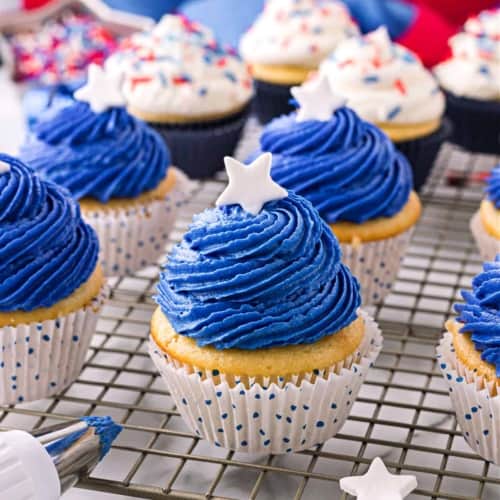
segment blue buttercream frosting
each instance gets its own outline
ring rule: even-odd
[[[260,139],[260,150],[255,156],[263,151],[273,153],[273,164],[271,174],[274,180],[284,187],[308,199],[320,213],[323,219],[329,223],[344,221],[360,223],[379,217],[390,217],[400,212],[407,202],[413,186],[412,170],[405,157],[396,150],[392,142],[380,129],[358,117],[354,111],[344,107],[337,110],[329,121],[312,120],[297,122],[295,113],[275,119],[266,126]]]
[[[170,154],[160,135],[145,123],[133,117],[123,108],[113,108],[101,113],[94,113],[87,103],[75,101],[71,106],[62,109],[55,114],[50,114],[35,125],[25,144],[21,148],[21,159],[38,171],[40,175],[67,188],[77,200],[88,196],[104,203],[113,198],[134,198],[157,187],[165,177],[170,160]]]
[[[494,262],[488,262],[483,265],[483,272],[474,278],[472,283],[473,287],[472,292],[463,291],[462,295],[466,304],[456,304],[455,309],[458,314],[457,320],[463,324],[461,333],[470,333],[476,349],[481,352],[481,358],[496,367],[497,376],[500,377],[500,253]]]
[[[236,204],[207,210],[196,216],[183,239],[172,251],[160,279],[156,300],[177,333],[193,338],[199,346],[213,346],[218,349],[238,348],[249,350],[281,346],[312,343],[349,325],[356,317],[360,302],[359,285],[346,266],[341,263],[341,251],[335,236],[307,200],[291,192],[288,197],[267,203],[255,217]]]
[[[70,295],[91,276],[97,264],[99,247],[96,234],[81,218],[79,206],[66,191],[52,183],[44,182],[28,167],[18,160],[0,153],[0,161],[7,164],[10,168],[6,172],[0,173],[0,312],[29,311],[43,307],[49,307]]]
[[[500,165],[493,169],[489,178],[488,178],[486,191],[489,199],[491,200],[497,209],[500,209]]]

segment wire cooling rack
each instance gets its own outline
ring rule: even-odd
[[[118,494],[118,498],[181,499],[347,499],[338,486],[340,477],[363,473],[374,456],[381,456],[391,470],[417,476],[418,488],[409,498],[480,499],[500,499],[500,469],[483,461],[467,446],[458,429],[444,383],[435,363],[435,346],[461,288],[470,286],[471,279],[482,267],[467,224],[482,197],[483,185],[474,183],[478,173],[493,166],[499,160],[489,156],[471,156],[446,144],[441,152],[432,175],[422,194],[425,207],[392,293],[382,306],[371,309],[383,328],[385,339],[384,349],[363,387],[349,419],[338,435],[321,446],[287,456],[255,456],[221,450],[196,437],[186,428],[147,353],[148,325],[154,306],[151,297],[158,275],[158,266],[150,267],[133,276],[112,281],[112,298],[105,308],[84,369],[78,381],[56,398],[0,409],[0,427],[29,429],[85,414],[111,415],[123,424],[124,430],[107,457],[90,476],[80,479],[78,487],[101,492],[92,498],[110,498],[103,493]],[[170,245],[180,238],[193,214],[212,204],[224,186],[222,174],[217,180],[195,184],[193,195],[178,221]],[[242,158],[253,146],[257,131],[254,123],[250,123],[239,154]],[[78,490],[70,498],[87,499],[85,491]],[[447,186],[451,168],[455,185]]]

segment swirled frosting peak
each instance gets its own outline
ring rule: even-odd
[[[270,347],[312,343],[345,327],[356,318],[356,311],[360,304],[359,285],[348,269],[342,264],[340,247],[335,237],[309,202],[293,193],[287,197],[266,203],[256,216],[237,205],[229,205],[207,210],[196,216],[180,244],[172,250],[160,279],[156,300],[177,333],[193,338],[199,346],[213,346],[218,349],[238,348],[250,350]]]
[[[442,87],[456,95],[481,100],[500,100],[500,9],[483,11],[477,16],[469,19],[465,24],[462,32],[452,37],[449,42],[452,52],[452,58],[436,66],[435,71]]]
[[[359,118],[354,111],[345,106],[335,111],[328,121],[311,120],[302,122],[297,121],[295,113],[275,119],[266,126],[260,140],[260,150],[273,153],[273,163],[271,174],[274,180],[284,187],[308,199],[328,223],[347,221],[359,223],[379,217],[391,217],[400,211],[408,201],[413,185],[412,172],[407,160],[394,146],[385,134],[375,126]]]
[[[252,63],[275,65],[289,65],[305,67],[315,67],[343,40],[359,33],[358,28],[351,18],[349,12],[342,3],[329,0],[268,0],[263,11],[256,20],[254,24],[242,38],[240,44],[240,52],[245,60]]]
[[[337,48],[320,66],[320,73],[327,76],[334,91],[347,99],[347,105],[355,110],[362,118],[374,123],[399,123],[403,124],[420,123],[438,119],[444,114],[445,99],[432,73],[425,68],[417,56],[404,47],[392,42],[385,26],[377,30],[364,36],[355,37],[342,42]]]
[[[486,188],[489,199],[492,201],[496,208],[500,210],[500,165],[493,169],[489,178],[487,182],[487,188]]]
[[[67,297],[72,293],[90,277],[96,267],[98,255],[98,242],[94,231],[82,220],[78,205],[65,191],[54,184],[45,182],[35,175],[31,169],[18,160],[0,153],[0,162],[7,164],[9,168],[0,173],[0,312],[28,311],[50,306]]]
[[[104,203],[113,198],[134,198],[147,191],[154,189],[165,178],[170,159],[170,155],[160,135],[143,122],[129,115],[125,109],[120,107],[113,107],[101,113],[94,112],[86,102],[76,102],[70,106],[62,109],[54,115],[49,115],[46,120],[40,120],[34,127],[31,134],[21,149],[21,158],[44,177],[66,187],[77,200],[88,196]]]
[[[476,276],[472,281],[473,288],[471,292],[463,291],[464,304],[456,304],[455,309],[458,314],[457,320],[463,324],[461,332],[470,334],[476,349],[481,352],[481,359],[495,366],[497,374],[500,378],[500,253],[494,261],[485,263],[483,267],[483,272]]]

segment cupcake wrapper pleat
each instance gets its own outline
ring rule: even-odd
[[[99,312],[108,294],[108,289],[105,285],[97,297],[88,305],[68,315],[38,323],[23,324],[12,327],[8,326],[0,328],[0,404],[5,405],[42,399],[59,393],[76,380],[82,369],[92,336],[95,332]]]
[[[488,233],[481,220],[480,212],[478,210],[472,218],[470,222],[470,228],[475,240],[482,259],[486,261],[493,261],[498,253],[500,253],[500,239],[497,239]]]
[[[438,363],[448,387],[450,396],[457,420],[465,439],[471,448],[483,458],[498,465],[500,461],[500,396],[498,392],[499,387],[485,381],[483,377],[466,368],[458,359],[454,350],[451,333],[446,332],[441,340],[437,350]]]
[[[359,281],[361,286],[362,304],[366,305],[380,303],[390,292],[400,268],[401,263],[412,236],[414,227],[402,233],[387,239],[357,244],[350,244],[342,243],[343,262],[347,265]]]
[[[295,108],[290,102],[292,98],[290,91],[292,85],[284,85],[276,84],[255,80],[254,85],[256,96],[254,100],[254,111],[260,123],[265,124],[277,117],[291,113]]]
[[[176,169],[176,183],[172,191],[168,193],[164,200],[154,201],[146,204],[133,206],[129,209],[120,209],[107,212],[97,211],[84,213],[85,221],[91,225],[98,235],[100,247],[100,261],[106,276],[129,275],[149,265],[156,263],[165,252],[165,247],[169,236],[175,222],[178,209],[187,201],[192,184],[182,172]]]
[[[214,444],[225,448],[252,453],[279,454],[306,449],[326,441],[337,433],[346,420],[368,371],[375,361],[381,349],[383,338],[377,324],[365,313],[361,312],[365,321],[365,337],[356,355],[325,370],[319,370],[290,377],[256,381],[248,378],[245,384],[217,372],[199,370],[195,367],[172,360],[150,339],[150,355],[163,378],[183,418],[193,432]]]

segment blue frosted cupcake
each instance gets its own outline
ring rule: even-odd
[[[271,155],[262,155],[249,167],[226,157],[229,185],[217,202],[217,206],[196,216],[181,243],[172,250],[160,279],[156,300],[158,306],[151,323],[151,355],[187,423],[194,432],[219,446],[256,453],[285,453],[310,447],[332,437],[344,423],[369,367],[381,348],[381,333],[369,317],[358,310],[361,300],[357,281],[341,261],[341,250],[335,237],[308,201],[274,183],[270,177]]]
[[[0,404],[8,404],[44,398],[59,392],[76,379],[84,363],[85,355],[96,326],[97,315],[104,297],[104,280],[101,268],[97,263],[99,249],[96,233],[83,220],[78,206],[68,193],[54,184],[42,181],[31,169],[18,160],[5,155],[0,155],[0,389]]]
[[[66,187],[79,202],[84,216],[97,232],[101,245],[101,261],[106,275],[128,274],[155,262],[162,255],[167,237],[174,221],[177,207],[183,196],[185,177],[170,165],[170,154],[162,138],[144,123],[128,114],[118,85],[98,67],[92,67],[89,76],[89,83],[75,94],[76,100],[73,104],[47,116],[34,126],[32,132],[21,149],[21,157],[43,177]]]
[[[450,396],[457,415],[457,420],[468,444],[483,458],[496,464],[500,464],[500,396],[499,392],[500,384],[500,253],[494,261],[485,263],[482,272],[472,280],[472,291],[462,291],[464,303],[455,305],[455,309],[458,314],[457,319],[448,321],[446,325],[447,330],[438,348],[438,360],[450,392]]]
[[[413,190],[412,171],[406,159],[379,128],[359,118],[353,110],[343,106],[343,100],[332,93],[325,79],[293,89],[293,94],[301,104],[297,112],[274,120],[266,126],[260,139],[260,151],[270,151],[273,155],[272,176],[277,182],[309,200],[328,224],[341,243],[343,259],[360,281],[364,304],[380,302],[389,292],[399,269],[401,260],[421,211],[420,200]]]

